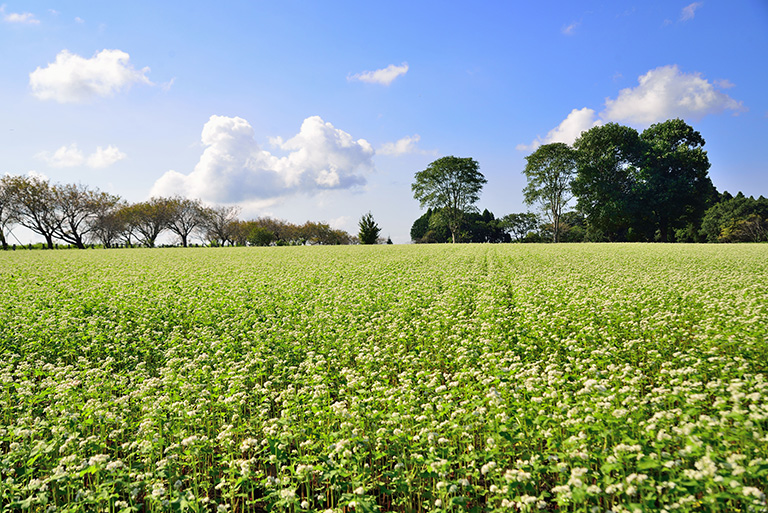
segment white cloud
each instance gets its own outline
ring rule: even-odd
[[[388,142],[382,145],[380,149],[376,151],[377,154],[394,156],[419,152],[419,150],[416,146],[420,139],[420,135],[417,134],[404,137],[394,142]]]
[[[727,80],[719,80],[712,83],[701,77],[699,73],[683,73],[675,65],[656,68],[639,77],[637,87],[622,89],[616,99],[606,98],[604,111],[596,118],[594,110],[589,108],[575,109],[555,128],[548,133],[546,137],[539,137],[530,144],[519,144],[516,148],[521,151],[532,151],[544,144],[555,142],[573,143],[583,131],[607,122],[622,122],[644,127],[673,118],[698,120],[707,115],[730,111],[737,113],[747,110],[743,104],[717,89],[731,88],[735,85]]]
[[[126,154],[122,152],[116,147],[112,145],[110,145],[105,148],[97,147],[96,151],[87,158],[86,162],[89,168],[100,169],[108,167],[121,160],[127,158]]]
[[[53,153],[47,152],[42,152],[36,155],[37,158],[44,161],[51,167],[60,168],[77,167],[85,165],[95,169],[108,167],[120,160],[126,159],[127,155],[111,144],[105,149],[98,146],[95,152],[86,157],[75,142],[67,146],[62,146]]]
[[[5,5],[0,5],[0,14],[5,22],[9,23],[30,24],[39,24],[40,22],[35,16],[34,14],[28,12],[22,13],[5,13]]]
[[[600,116],[607,121],[621,121],[643,125],[654,123],[677,117],[685,119],[700,119],[706,115],[726,111],[740,112],[745,110],[742,103],[717,90],[713,84],[701,77],[699,73],[682,73],[676,65],[656,68],[639,77],[639,86],[621,90],[616,99],[606,99],[606,109]]]
[[[687,21],[693,19],[695,15],[696,10],[700,8],[703,4],[702,2],[694,2],[684,7],[681,11],[680,18],[681,21]]]
[[[569,115],[555,128],[549,131],[547,135],[543,138],[539,137],[529,145],[520,144],[515,148],[521,151],[529,150],[530,151],[536,150],[540,145],[558,142],[562,142],[570,145],[585,131],[601,123],[596,118],[594,109],[585,108],[579,109],[573,109]]]
[[[152,187],[150,195],[180,195],[201,199],[205,201],[234,203],[268,199],[303,192],[309,193],[330,189],[345,189],[365,184],[364,172],[373,169],[372,158],[375,151],[365,139],[354,140],[352,136],[315,116],[305,119],[298,134],[284,142],[281,138],[271,138],[269,142],[287,152],[286,156],[279,157],[261,149],[254,137],[254,130],[245,119],[213,115],[205,125],[202,132],[202,143],[206,147],[198,163],[190,174],[186,175],[175,171],[167,171]]]
[[[76,23],[81,24],[85,23],[85,22],[82,18],[78,17],[75,17],[74,20]]]
[[[65,50],[58,54],[54,63],[50,63],[44,68],[39,67],[30,74],[30,86],[34,95],[43,100],[54,100],[61,103],[84,102],[99,97],[111,96],[115,93],[136,83],[152,85],[146,75],[149,71],[148,66],[138,71],[129,62],[129,54],[119,50],[108,50],[104,49],[89,60]]]
[[[370,83],[375,83],[387,86],[391,84],[396,78],[407,73],[409,68],[407,63],[404,63],[399,66],[391,64],[386,68],[373,71],[367,71],[349,76],[347,79],[351,81],[355,80]]]

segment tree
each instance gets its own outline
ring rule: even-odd
[[[652,125],[641,134],[645,152],[640,175],[642,186],[640,203],[654,222],[655,228],[659,230],[659,238],[663,243],[669,240],[671,230],[684,227],[688,223],[699,224],[707,208],[714,203],[714,187],[708,175],[710,164],[706,153],[703,149],[705,142],[700,133],[680,119],[674,119]]]
[[[6,228],[16,222],[14,215],[13,197],[11,193],[10,179],[10,175],[6,175],[0,178],[0,244],[5,251],[9,246],[5,237]]]
[[[124,212],[128,204],[119,200],[114,203],[108,202],[100,202],[97,206],[94,216],[92,234],[95,239],[106,248],[112,248],[121,235],[125,237],[127,245],[129,244],[132,235],[127,232],[129,228]]]
[[[154,247],[157,238],[162,231],[168,227],[170,216],[170,210],[167,199],[158,197],[154,197],[147,201],[132,205],[129,209],[127,213],[130,219],[130,223],[134,226],[136,231],[143,237],[142,243],[148,247]]]
[[[119,202],[119,197],[102,192],[92,190],[83,185],[67,184],[55,184],[52,189],[61,221],[55,230],[55,234],[57,238],[80,249],[84,249],[87,236],[95,230],[98,212],[111,208]]]
[[[19,224],[44,237],[48,248],[52,250],[54,246],[53,239],[62,222],[57,207],[55,195],[48,181],[36,176],[25,177],[19,176],[10,176],[5,179],[6,189],[11,198],[12,214]]]
[[[179,236],[183,247],[187,247],[189,237],[197,230],[203,226],[206,220],[203,207],[199,200],[194,200],[178,196],[166,199],[165,206],[167,210],[167,228]]]
[[[761,226],[760,220],[768,220],[768,199],[762,196],[757,199],[751,197],[747,197],[740,191],[735,197],[726,192],[721,197],[720,201],[708,209],[702,219],[700,233],[707,242],[735,242],[743,240],[760,240]]]
[[[638,193],[639,179],[638,175],[643,155],[643,144],[636,130],[614,123],[609,123],[591,129],[581,134],[574,144],[577,160],[577,171],[572,183],[572,191],[577,197],[577,209],[584,213],[588,224],[592,231],[601,231],[610,241],[626,239],[629,228],[638,224],[639,201]]]
[[[479,171],[479,164],[471,158],[460,158],[452,156],[447,156],[432,162],[425,170],[417,172],[411,188],[415,198],[423,209],[425,206],[440,210],[451,233],[452,242],[455,243],[465,212],[475,210],[474,204],[478,201],[480,192],[487,181]]]
[[[524,213],[514,213],[504,216],[501,220],[501,227],[505,232],[510,234],[516,242],[521,242],[529,233],[534,232],[538,229],[540,222],[537,214],[530,212]]]
[[[576,171],[576,156],[574,150],[568,145],[559,142],[541,146],[530,155],[526,157],[527,163],[524,170],[528,183],[523,191],[526,204],[539,203],[553,225],[553,242],[559,242],[561,230],[560,225],[561,215],[568,202],[572,198],[571,189],[571,182]]]
[[[376,244],[379,234],[381,230],[375,221],[370,211],[362,217],[359,222],[359,236],[360,244]]]
[[[204,228],[206,237],[210,243],[222,246],[229,242],[230,246],[234,244],[234,225],[240,212],[240,207],[234,206],[215,206],[203,208]]]

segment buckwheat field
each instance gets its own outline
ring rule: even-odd
[[[0,502],[3,511],[207,512],[536,511],[612,512],[684,511],[765,512],[768,487],[768,245],[505,245],[227,248],[0,252]]]

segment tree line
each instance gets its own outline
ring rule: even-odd
[[[629,241],[646,242],[756,242],[768,240],[768,199],[749,197],[740,192],[735,196],[717,191],[708,175],[710,165],[701,134],[679,118],[649,126],[642,134],[632,128],[613,123],[598,126],[582,133],[572,146],[562,143],[544,144],[526,157],[524,199],[527,205],[536,205],[544,216],[531,212],[512,214],[497,219],[487,210],[480,214],[475,206],[485,180],[476,161],[470,158],[444,157],[432,163],[426,170],[417,173],[411,189],[422,207],[428,207],[427,213],[413,223],[411,237],[414,242],[505,242],[510,240],[533,242]],[[575,209],[569,208],[575,198]]]
[[[47,248],[53,249],[57,241],[82,249],[89,244],[98,244],[106,248],[121,246],[139,246],[154,247],[159,236],[166,231],[175,234],[183,247],[188,246],[192,237],[201,237],[213,246],[256,245],[350,244],[358,242],[358,238],[342,230],[334,229],[325,223],[308,221],[301,225],[269,218],[242,220],[238,218],[241,209],[235,206],[205,206],[199,200],[180,197],[154,197],[144,202],[130,203],[117,196],[78,184],[52,184],[39,177],[6,175],[0,178],[0,245],[7,250],[9,246],[5,233],[12,225],[22,226],[43,237]]]

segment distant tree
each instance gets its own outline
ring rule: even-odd
[[[419,201],[422,208],[426,206],[435,209],[439,209],[451,233],[451,240],[455,243],[461,227],[461,223],[465,213],[475,209],[474,204],[478,201],[480,192],[487,181],[479,171],[479,164],[471,158],[458,158],[451,155],[434,161],[424,170],[416,173],[414,182],[411,187],[415,198]]]
[[[571,183],[576,171],[576,152],[566,144],[558,142],[541,146],[530,155],[526,157],[527,164],[524,170],[528,183],[523,191],[526,204],[531,205],[537,202],[546,214],[553,226],[553,242],[559,242],[561,230],[560,225],[562,213],[572,197],[571,188]]]
[[[6,192],[11,199],[11,216],[16,219],[19,224],[44,237],[46,246],[49,250],[54,248],[54,237],[62,222],[54,191],[47,180],[34,176],[29,177],[17,176],[7,176],[5,180]]]
[[[174,197],[165,199],[165,206],[167,218],[167,228],[179,236],[183,247],[187,247],[189,237],[195,232],[203,227],[206,221],[206,214],[204,208],[199,200],[176,196]]]
[[[761,196],[757,199],[753,197],[747,197],[740,191],[736,196],[732,196],[726,192],[721,196],[721,200],[706,211],[701,222],[700,234],[707,242],[733,242],[766,240],[765,236],[761,238],[761,229],[763,223],[759,220],[768,221],[768,198]]]
[[[170,214],[169,202],[166,198],[154,197],[150,200],[132,205],[128,213],[131,223],[142,238],[142,243],[148,247],[154,247],[159,234],[169,226]]]
[[[640,210],[638,188],[640,184],[639,171],[642,162],[644,146],[636,130],[614,123],[609,123],[591,129],[583,133],[574,143],[577,159],[577,172],[571,186],[573,192],[577,197],[577,207],[584,215],[591,231],[604,233],[608,240],[622,240],[626,238],[629,229],[636,221]]]
[[[127,243],[130,243],[131,235],[126,233],[128,228],[123,210],[129,205],[121,200],[114,203],[105,201],[98,203],[93,222],[92,237],[106,248],[112,248],[122,236],[127,238]]]
[[[256,246],[268,246],[277,239],[275,233],[253,221],[250,221],[247,231],[247,241],[249,245]]]
[[[513,240],[519,242],[523,240],[529,233],[534,232],[538,229],[540,222],[537,214],[530,212],[524,213],[515,213],[504,216],[501,220],[501,227],[505,232],[510,234]]]
[[[234,245],[233,235],[234,225],[240,212],[240,207],[234,206],[215,206],[203,208],[203,215],[204,220],[203,227],[206,239],[212,244],[223,246],[227,243]]]
[[[705,142],[700,133],[680,119],[674,119],[652,125],[641,134],[641,140],[645,143],[643,164],[640,171],[641,195],[640,203],[654,223],[654,227],[659,230],[659,239],[663,242],[670,240],[671,230],[684,227],[688,223],[699,224],[705,212],[715,201],[715,189],[708,175],[710,164],[706,153],[703,149]]]
[[[368,214],[363,215],[358,224],[359,226],[359,238],[360,244],[376,244],[379,234],[381,230],[373,217],[371,212],[366,213]]]
[[[56,237],[66,243],[71,244],[80,249],[85,249],[88,236],[93,233],[97,225],[98,213],[115,205],[119,202],[119,197],[103,192],[91,190],[86,186],[79,184],[67,184],[61,185],[57,184],[52,187],[54,197],[61,221],[54,232]]]
[[[11,179],[10,175],[5,175],[0,178],[0,244],[3,250],[8,249],[8,244],[5,235],[7,228],[16,222],[14,211],[13,198],[11,192],[10,179]]]

